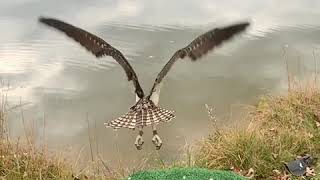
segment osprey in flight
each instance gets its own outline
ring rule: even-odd
[[[239,23],[224,27],[213,29],[194,39],[190,44],[183,48],[176,51],[169,61],[165,65],[158,75],[149,94],[145,95],[139,83],[137,75],[125,57],[120,51],[113,47],[102,39],[84,30],[62,21],[51,18],[39,17],[40,22],[64,32],[65,34],[79,43],[98,58],[105,56],[112,56],[123,68],[129,81],[132,81],[135,88],[136,99],[136,103],[130,108],[128,113],[112,121],[105,123],[106,127],[111,127],[115,129],[122,128],[127,128],[132,129],[139,128],[139,133],[134,144],[139,151],[141,149],[144,142],[142,138],[143,132],[143,128],[147,126],[152,126],[153,132],[153,136],[152,141],[156,147],[157,150],[161,148],[162,142],[158,134],[155,126],[162,122],[168,122],[174,118],[175,116],[173,111],[166,110],[158,106],[159,96],[162,81],[172,66],[178,59],[182,59],[188,56],[194,62],[211,50],[220,45],[225,41],[232,38],[234,35],[244,31],[249,26],[248,22]]]

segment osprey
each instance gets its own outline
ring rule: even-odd
[[[152,141],[158,150],[161,148],[162,142],[157,132],[156,126],[160,123],[171,121],[175,116],[173,111],[166,110],[158,106],[160,90],[162,81],[169,71],[172,66],[178,59],[182,59],[188,56],[194,62],[211,50],[220,45],[225,41],[232,38],[234,35],[244,31],[249,26],[249,22],[244,22],[233,24],[229,26],[213,29],[201,35],[192,41],[190,44],[183,48],[176,51],[169,61],[165,65],[158,75],[149,94],[145,95],[139,83],[137,75],[125,57],[120,51],[113,47],[102,39],[82,29],[62,21],[52,18],[40,17],[38,21],[63,32],[68,36],[79,43],[98,58],[105,56],[112,56],[123,68],[129,81],[132,81],[135,88],[136,99],[136,103],[130,108],[128,113],[112,121],[105,123],[106,127],[111,127],[115,129],[122,128],[139,129],[139,133],[136,138],[135,145],[138,150],[142,149],[142,146],[144,142],[142,137],[143,133],[143,127],[152,126],[153,134]]]

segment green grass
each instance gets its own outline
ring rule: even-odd
[[[211,171],[206,169],[196,168],[174,168],[170,169],[156,170],[145,171],[139,172],[132,175],[125,179],[136,180],[181,180],[185,179],[188,180],[245,180],[245,178],[234,173],[229,171],[221,171],[217,170]]]
[[[229,169],[232,167],[242,170],[254,169],[256,179],[272,179],[281,176],[274,171],[284,173],[285,169],[283,163],[293,160],[299,155],[306,153],[310,154],[315,157],[320,156],[320,127],[317,127],[317,122],[320,122],[320,93],[316,88],[302,91],[292,91],[286,96],[272,97],[270,96],[261,98],[255,109],[250,116],[251,120],[251,124],[247,130],[224,130],[216,132],[202,142],[196,156],[196,165],[200,167],[211,169]],[[315,167],[317,173],[320,171],[320,167],[316,163]],[[315,178],[320,178],[318,174]]]

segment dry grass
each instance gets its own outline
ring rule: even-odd
[[[38,152],[33,149],[23,147],[18,143],[12,144],[7,141],[0,141],[0,177],[6,179],[67,179],[73,177],[69,167],[64,160],[56,157],[52,157],[42,152]]]
[[[18,138],[15,142],[10,140],[8,134],[8,121],[7,116],[10,110],[21,107],[21,104],[17,106],[10,107],[8,104],[6,95],[1,95],[0,114],[0,179],[68,179],[72,179],[72,174],[68,165],[61,157],[56,157],[47,153],[46,149],[42,148],[41,151],[35,150],[37,149],[32,141],[30,141],[30,137],[26,138],[28,143],[24,142],[22,143]]]
[[[83,153],[83,148],[81,149],[76,157],[68,157],[66,152],[50,152],[47,148],[45,133],[46,128],[45,115],[44,117],[43,138],[41,142],[36,142],[37,137],[35,137],[34,128],[33,124],[28,121],[24,116],[23,108],[24,104],[21,103],[15,106],[10,106],[7,100],[7,96],[0,93],[0,175],[0,179],[40,179],[69,179],[75,180],[79,179],[114,180],[122,178],[133,172],[121,164],[115,169],[111,169],[99,153],[96,134],[92,133],[96,127],[90,127],[89,118],[87,114],[88,132],[88,145],[90,149],[90,159],[87,160],[82,157]],[[22,122],[25,136],[17,139],[11,139],[8,134],[8,115],[12,109],[20,110]],[[142,162],[136,164],[143,166],[144,159]]]
[[[229,169],[233,167],[237,169],[246,170],[253,168],[255,171],[255,178],[260,179],[275,179],[278,175],[273,172],[284,172],[284,163],[294,159],[299,155],[307,153],[315,157],[319,157],[320,151],[320,91],[314,83],[306,83],[308,84],[296,86],[292,90],[292,86],[287,96],[280,96],[276,97],[268,96],[261,98],[255,109],[250,116],[251,122],[247,130],[221,130],[215,133],[201,143],[199,152],[196,157],[196,165],[212,169]],[[319,164],[315,169],[320,172]]]

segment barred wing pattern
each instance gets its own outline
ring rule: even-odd
[[[129,63],[121,52],[113,47],[102,39],[84,30],[62,21],[56,19],[50,18],[40,17],[39,20],[42,23],[64,32],[67,36],[73,39],[84,47],[98,58],[105,56],[112,56],[122,67],[125,71],[129,82],[132,80],[136,90],[137,94],[141,99],[144,95],[143,91],[138,81],[137,75]]]
[[[249,22],[243,22],[245,23],[240,23],[221,28],[216,28],[207,32],[202,35],[201,35],[194,40],[187,46],[175,52],[174,54],[161,71],[158,75],[152,88],[149,97],[150,98],[157,87],[158,83],[159,84],[169,71],[174,63],[179,59],[182,59],[187,56],[191,58],[192,62],[197,60],[211,50],[212,50],[216,47],[220,46],[223,42],[228,40],[230,39],[235,35],[243,31],[249,26]]]
[[[168,122],[172,120],[175,116],[173,111],[166,110],[162,108],[155,106],[150,100],[142,99],[137,104],[132,107],[128,113],[114,120],[107,123],[105,123],[106,127],[111,127],[115,129],[124,128],[134,129],[138,127],[144,127],[152,125],[156,125],[162,122]]]

